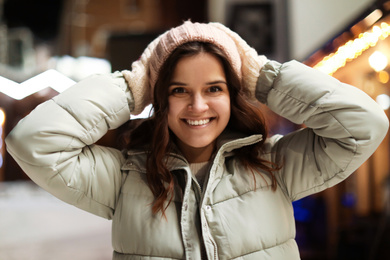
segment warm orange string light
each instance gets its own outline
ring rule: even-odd
[[[345,66],[347,62],[357,58],[359,56],[366,50],[376,45],[378,41],[387,38],[390,34],[390,25],[384,22],[379,26],[375,26],[369,31],[360,34],[356,39],[348,41],[346,44],[338,48],[336,52],[329,55],[325,57],[318,63],[313,67],[323,72],[331,75],[335,72],[340,68]]]
[[[2,128],[5,122],[5,113],[3,109],[1,107],[0,110],[0,128]],[[1,133],[2,133],[0,130],[0,135],[1,137]]]

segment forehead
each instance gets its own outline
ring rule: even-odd
[[[195,55],[181,58],[177,63],[174,69],[172,77],[172,81],[179,80],[198,80],[216,77],[217,78],[226,78],[224,69],[221,61],[215,56],[211,54],[207,53],[200,53]]]

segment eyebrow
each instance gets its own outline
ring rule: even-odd
[[[171,82],[170,84],[169,82],[169,87],[173,85],[184,86],[188,85],[187,84],[180,82]]]
[[[228,85],[227,84],[227,82],[222,80],[215,80],[217,81],[207,82],[206,85],[224,84]],[[178,82],[171,82],[169,85],[169,87],[173,85],[181,86],[185,86],[187,85],[186,83]]]
[[[222,80],[216,80],[218,81],[214,81],[206,83],[206,85],[223,84],[226,84],[227,86],[227,82]]]

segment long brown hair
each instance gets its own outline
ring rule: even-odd
[[[199,42],[188,42],[176,48],[162,66],[154,90],[154,97],[153,104],[154,114],[150,119],[144,120],[131,131],[128,140],[127,149],[133,149],[139,146],[145,147],[148,151],[147,162],[147,182],[156,199],[151,207],[154,214],[160,211],[165,215],[165,211],[172,199],[174,192],[175,181],[173,176],[167,167],[167,154],[173,150],[174,135],[169,129],[167,121],[168,111],[168,88],[172,75],[176,65],[181,58],[195,55],[203,52],[211,54],[218,58],[222,63],[225,73],[230,95],[231,105],[231,115],[227,128],[241,132],[247,135],[258,134],[262,134],[263,140],[258,143],[238,149],[235,153],[243,165],[250,169],[252,173],[257,172],[260,174],[259,168],[269,173],[272,180],[271,186],[274,191],[276,188],[276,179],[273,173],[278,167],[272,163],[262,159],[259,153],[263,144],[267,137],[267,129],[264,117],[260,109],[260,103],[256,101],[248,101],[246,90],[242,86],[240,80],[234,71],[230,63],[224,53],[217,47],[211,43]]]

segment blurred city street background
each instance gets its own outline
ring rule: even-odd
[[[106,220],[78,209],[57,199],[31,182],[27,181],[18,181],[10,183],[0,182],[0,260],[67,260],[71,259],[94,260],[108,260],[112,258],[111,235],[111,221]]]

